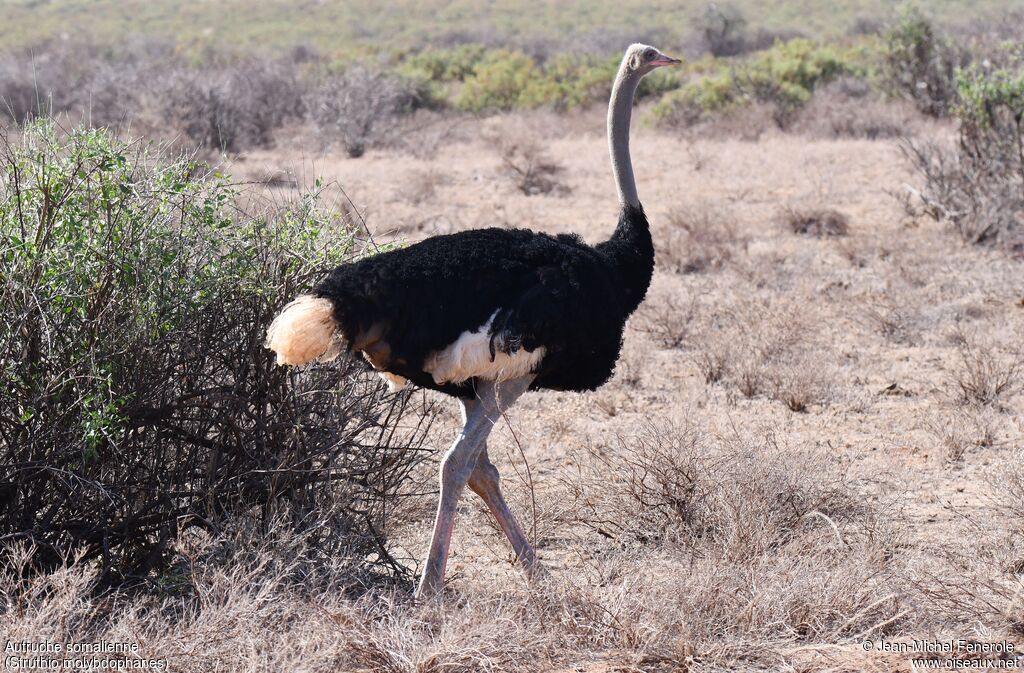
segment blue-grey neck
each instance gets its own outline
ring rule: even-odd
[[[620,204],[635,207],[640,207],[630,156],[629,142],[631,115],[635,91],[643,76],[628,68],[627,57],[622,62],[614,83],[609,104],[608,119],[608,136],[612,167],[618,193]]]

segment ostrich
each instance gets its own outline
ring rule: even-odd
[[[489,459],[485,440],[500,415],[528,390],[591,391],[610,379],[620,352],[626,320],[644,299],[654,270],[654,251],[648,223],[638,197],[629,152],[629,129],[634,93],[641,79],[656,68],[680,63],[650,46],[635,43],[626,50],[612,88],[607,123],[612,166],[620,205],[617,227],[609,240],[590,247],[574,234],[549,235],[524,229],[488,228],[438,236],[336,268],[310,292],[291,301],[269,326],[266,343],[282,365],[301,365],[314,360],[329,361],[344,351],[358,351],[395,391],[409,382],[458,398],[464,426],[440,463],[440,496],[428,555],[416,594],[419,599],[438,594],[442,587],[457,502],[466,485],[484,500],[529,576],[538,570],[536,555],[500,491],[498,471]]]

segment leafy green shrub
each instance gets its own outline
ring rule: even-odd
[[[772,48],[755,54],[729,67],[722,64],[663,97],[651,112],[655,120],[662,123],[688,126],[712,116],[753,103],[764,103],[774,106],[776,124],[786,126],[796,111],[809,100],[815,88],[842,76],[863,74],[861,67],[846,55],[835,49],[799,38],[784,42],[778,42]]]
[[[498,110],[507,111],[519,107],[523,93],[534,81],[538,74],[538,67],[534,60],[521,52],[502,50],[490,51],[474,68],[472,75],[465,80],[464,85],[455,99],[456,106],[463,110],[477,112],[488,110]]]
[[[455,100],[455,104],[459,109],[470,111],[530,109],[547,106],[561,110],[589,105],[607,100],[622,57],[598,58],[559,54],[542,66],[529,56],[520,52],[489,51],[465,83]],[[674,73],[659,71],[644,79],[637,92],[637,99],[654,95],[679,87],[679,79]]]
[[[957,72],[957,86],[958,98],[954,108],[955,115],[960,123],[961,145],[969,158],[973,160],[982,160],[1001,174],[1008,175],[1019,181],[1020,191],[1024,195],[1024,114],[1024,69],[1016,71],[1000,70],[989,74],[976,68]]]
[[[476,66],[484,58],[485,48],[480,44],[466,44],[446,49],[428,48],[404,59],[398,69],[399,73],[414,79],[421,79],[433,82],[463,81],[473,73]]]
[[[885,35],[886,47],[884,62],[885,78],[889,88],[894,94],[912,100],[923,113],[936,117],[946,116],[956,96],[956,69],[967,64],[967,54],[939,33],[930,19],[916,5],[907,5],[901,9],[898,19]]]
[[[546,106],[564,109],[586,106],[597,101],[607,100],[619,63],[619,58],[603,59],[582,58],[561,54],[549,61],[535,79],[529,82],[519,98],[519,106],[527,108]]]
[[[236,511],[270,517],[284,499],[297,519],[319,531],[325,553],[353,552],[357,564],[371,552],[387,558],[382,536],[389,507],[404,474],[418,461],[422,431],[399,433],[386,429],[409,399],[385,395],[377,381],[359,376],[352,360],[295,373],[276,366],[262,344],[266,326],[283,303],[310,284],[328,266],[352,256],[357,249],[353,228],[320,207],[314,194],[253,217],[238,214],[235,191],[222,176],[201,177],[193,161],[163,161],[141,146],[117,142],[99,130],[76,130],[62,137],[51,122],[27,126],[21,139],[0,141],[4,171],[0,178],[0,376],[0,540],[27,540],[38,546],[41,564],[56,563],[74,547],[96,560],[106,583],[149,577],[168,560],[169,546],[183,528],[199,526],[216,531],[222,518]]]
[[[663,96],[651,110],[651,116],[658,123],[671,126],[686,127],[694,125],[710,116],[727,112],[749,102],[742,98],[729,72],[700,77]]]
[[[806,39],[794,39],[759,53],[736,70],[732,78],[743,95],[757,102],[770,103],[776,107],[779,125],[784,127],[791,118],[793,112],[809,101],[815,88],[840,76],[854,74],[855,70],[835,49],[819,45]]]

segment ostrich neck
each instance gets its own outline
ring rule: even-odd
[[[609,105],[608,130],[611,158],[620,204],[619,222],[610,239],[598,245],[597,250],[607,257],[611,268],[616,274],[623,292],[623,308],[627,315],[633,312],[642,300],[649,286],[654,267],[654,251],[648,223],[638,197],[629,152],[629,134],[631,111],[635,90],[642,76],[627,71],[625,64],[621,67],[614,84]]]
[[[615,178],[620,204],[635,207],[640,207],[630,156],[629,141],[631,115],[635,91],[642,77],[629,71],[623,62],[614,83],[609,104],[608,121],[608,135],[613,174]]]

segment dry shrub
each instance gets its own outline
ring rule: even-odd
[[[734,253],[743,243],[738,235],[736,222],[732,213],[706,203],[690,207],[677,206],[670,211],[666,218],[668,232],[662,235],[656,248],[656,260],[659,267],[673,273],[686,274],[721,269],[732,257]]]
[[[685,345],[690,339],[695,322],[695,317],[698,309],[696,298],[685,299],[669,291],[658,293],[655,297],[650,297],[642,304],[638,314],[638,319],[634,324],[637,330],[650,336],[663,348],[679,348]]]
[[[449,176],[434,168],[424,170],[420,170],[413,173],[404,186],[404,195],[413,205],[420,205],[436,198],[437,188],[449,182]]]
[[[918,314],[904,302],[899,302],[888,294],[880,296],[866,298],[864,304],[861,308],[860,313],[867,325],[888,340],[898,344],[911,345],[917,342],[919,337]]]
[[[720,57],[736,56],[750,50],[746,19],[741,11],[733,5],[729,4],[710,3],[705,6],[694,22],[702,48],[713,56]]]
[[[944,459],[950,463],[959,463],[970,449],[993,446],[996,442],[997,418],[991,409],[960,409],[945,410],[927,421],[926,426],[929,433],[938,443],[944,453]]]
[[[369,148],[388,140],[399,116],[413,110],[419,103],[419,94],[409,82],[393,75],[380,72],[362,63],[356,63],[340,75],[324,78],[307,93],[305,101],[308,117],[319,130],[326,142],[338,141],[350,157],[359,157]]]
[[[166,119],[178,121],[186,134],[196,146],[227,152],[233,152],[270,145],[275,131],[288,120],[300,118],[303,112],[299,85],[294,72],[279,64],[254,59],[226,65],[213,65],[201,71],[183,70],[178,73],[175,84],[169,90],[164,106]]]
[[[714,343],[706,344],[696,355],[696,364],[701,372],[706,383],[716,383],[722,380],[728,370],[730,355],[728,347],[724,345],[720,346]]]
[[[541,139],[525,124],[515,124],[488,131],[485,135],[489,143],[496,148],[501,161],[500,172],[515,185],[520,192],[528,196],[543,195],[563,196],[570,192],[570,188],[559,179],[564,170],[561,164],[549,155]]]
[[[911,220],[926,217],[946,224],[965,242],[973,244],[1000,244],[1011,249],[1018,244],[1024,224],[1024,201],[1020,194],[1020,185],[1012,170],[1000,169],[981,153],[970,159],[958,149],[952,149],[935,142],[905,140],[899,147],[925,183],[920,191],[906,186],[900,196],[905,212]]]
[[[790,130],[822,138],[849,138],[880,139],[895,138],[910,135],[921,116],[910,104],[898,101],[884,100],[871,93],[867,83],[860,79],[844,78],[830,84],[815,92],[813,97],[799,112]]]
[[[800,353],[772,366],[770,376],[771,398],[784,403],[791,411],[800,413],[805,412],[813,405],[827,403],[832,391],[831,378],[834,374],[817,353]]]
[[[647,425],[635,438],[619,439],[615,446],[589,446],[586,458],[577,458],[576,473],[580,478],[569,483],[579,501],[581,522],[602,536],[644,544],[676,543],[709,549],[731,560],[754,557],[789,541],[807,526],[823,524],[841,547],[841,532],[833,527],[863,513],[844,475],[821,454],[781,445],[773,432],[757,439],[709,437],[692,423]]]
[[[734,387],[746,398],[767,394],[802,412],[811,404],[826,402],[830,390],[829,369],[822,366],[822,358],[810,335],[814,332],[808,327],[806,315],[796,308],[755,301],[741,304],[711,316],[711,323],[694,332],[695,352],[691,355],[708,382],[720,381]]]
[[[844,214],[831,208],[810,208],[788,207],[779,215],[779,219],[787,229],[796,234],[810,236],[818,238],[825,238],[846,236],[849,232],[849,218]]]
[[[999,407],[1007,398],[1011,397],[1022,389],[1021,373],[1024,362],[1019,351],[1008,349],[998,344],[987,342],[958,331],[954,336],[958,344],[959,365],[949,374],[949,381],[953,387],[957,398],[962,404]]]
[[[708,3],[694,18],[696,40],[701,50],[717,57],[729,57],[769,48],[778,42],[786,42],[804,35],[796,30],[770,30],[763,27],[752,33],[747,28],[748,24],[743,12],[732,3]]]
[[[72,40],[46,43],[29,50],[12,50],[0,55],[0,118],[6,116],[21,124],[29,119],[50,114],[71,116],[74,120],[85,119],[95,126],[111,126],[139,116],[147,98],[160,89],[167,79],[168,71],[176,65],[171,46],[160,41],[130,42],[118,45],[116,49],[87,42]]]

